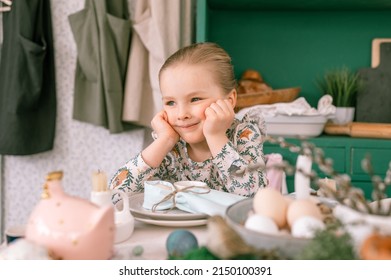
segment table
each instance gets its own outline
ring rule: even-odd
[[[168,259],[166,247],[166,242],[167,238],[172,231],[179,229],[186,229],[193,233],[197,238],[199,246],[205,245],[207,236],[206,225],[190,227],[166,227],[147,224],[136,220],[134,230],[131,236],[126,240],[120,243],[116,243],[114,246],[114,255],[112,259],[123,260],[133,259],[142,260],[164,260]],[[134,256],[132,252],[133,248],[137,246],[143,246],[143,253],[139,256]],[[0,242],[0,250],[6,247],[6,242]]]
[[[199,246],[205,245],[207,236],[206,226],[183,227],[170,227],[158,226],[144,223],[136,220],[135,223],[135,227],[133,233],[128,240],[115,244],[115,254],[113,259],[134,259],[157,260],[164,260],[168,258],[166,247],[166,240],[170,233],[178,229],[186,229],[193,233],[197,238]],[[139,245],[143,247],[143,251],[142,255],[138,257],[133,255],[132,252],[133,248]]]

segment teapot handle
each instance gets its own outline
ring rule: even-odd
[[[112,189],[112,194],[119,194],[122,200],[122,206],[123,204],[122,210],[118,210],[116,206],[115,208],[115,217],[116,221],[125,221],[133,218],[133,217],[130,212],[129,201],[129,199],[127,195],[124,191],[116,189],[114,189],[113,191]]]
[[[115,243],[119,243],[129,238],[132,234],[134,230],[135,220],[133,216],[130,211],[129,200],[128,196],[123,190],[114,189],[111,194],[117,194],[121,197],[123,204],[122,210],[118,210],[118,208],[114,207],[116,211],[114,212],[115,224],[116,228],[115,239]]]

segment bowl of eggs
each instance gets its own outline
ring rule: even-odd
[[[289,195],[285,196],[273,189],[269,188],[265,188],[258,191],[254,197],[240,201],[227,208],[226,215],[227,221],[230,226],[239,233],[246,243],[258,249],[275,250],[284,258],[290,259],[294,259],[313,238],[317,230],[321,230],[325,228],[325,221],[332,213],[332,208],[324,203],[316,197],[310,197],[306,199],[295,199],[295,197]]]

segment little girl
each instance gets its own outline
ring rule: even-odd
[[[245,169],[249,164],[264,163],[263,144],[264,128],[260,128],[261,116],[255,116],[245,115],[241,120],[235,119],[234,109],[237,97],[236,84],[230,56],[220,47],[213,43],[198,43],[180,49],[166,60],[159,73],[159,79],[164,109],[156,115],[151,122],[155,140],[146,148],[117,171],[110,183],[110,189],[118,188],[126,192],[143,192],[143,182],[149,180],[162,180],[171,182],[193,180],[206,182],[209,188],[251,197],[260,189],[264,187],[266,180],[264,172],[260,170],[247,172],[242,176],[235,176],[235,171]]]

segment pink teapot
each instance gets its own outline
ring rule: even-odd
[[[41,200],[36,206],[29,218],[26,230],[26,239],[44,246],[48,249],[50,256],[55,259],[88,259],[92,260],[101,259],[107,259],[112,258],[115,232],[114,213],[114,208],[109,205],[102,207],[96,205],[87,200],[65,194],[62,188],[61,181],[63,173],[60,171],[48,174]]]

